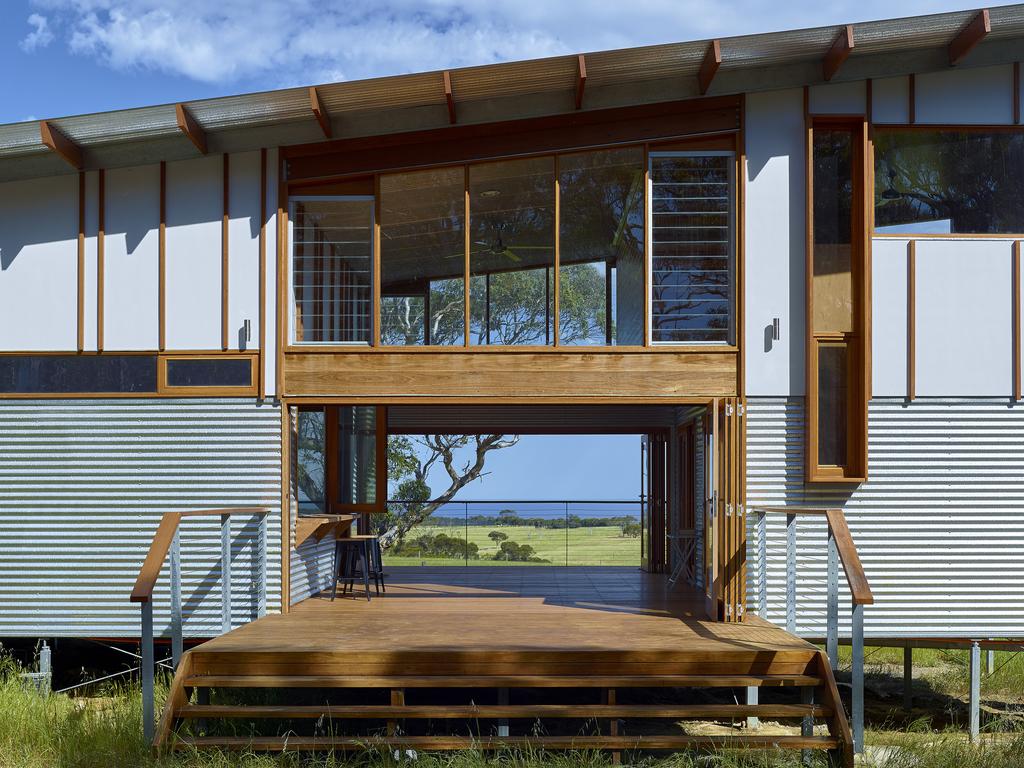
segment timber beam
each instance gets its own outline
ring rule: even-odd
[[[717,72],[722,62],[720,41],[714,38],[709,44],[700,68],[698,73],[699,91],[701,95],[706,95]]]
[[[206,133],[187,109],[184,104],[179,103],[175,105],[176,117],[178,128],[193,144],[199,151],[203,155],[207,154],[207,142]]]
[[[40,137],[43,144],[62,158],[77,170],[83,170],[83,156],[81,147],[70,139],[47,119],[39,122],[40,132]]]
[[[310,108],[326,139],[332,139],[332,133],[330,117],[326,110],[321,103],[317,89],[314,85],[309,88]]]
[[[948,54],[950,67],[960,63],[977,44],[981,42],[991,30],[991,25],[988,9],[983,9],[966,25],[948,45]]]
[[[854,48],[854,31],[852,25],[846,25],[836,38],[824,59],[822,64],[824,81],[829,81],[835,76]]]
[[[579,54],[577,60],[577,73],[575,93],[575,108],[579,111],[582,107],[585,87],[587,78],[587,74],[585,58],[584,54]]]
[[[457,121],[455,104],[452,87],[450,72],[446,69],[443,73],[443,84],[449,119],[450,124],[454,125]]]

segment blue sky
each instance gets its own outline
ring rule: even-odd
[[[330,3],[302,0],[274,3],[255,0],[3,0],[4,24],[0,26],[0,70],[5,73],[0,123],[61,116],[292,86],[577,52],[945,11],[965,8],[963,1],[818,0],[780,3],[763,0],[617,0],[585,3],[562,0],[350,0]]]

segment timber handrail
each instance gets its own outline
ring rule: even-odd
[[[829,530],[835,541],[840,561],[843,567],[853,602],[858,605],[872,605],[875,600],[842,509],[834,508],[789,507],[756,507],[755,511],[775,514],[798,515],[825,515]]]
[[[223,509],[191,509],[184,512],[164,512],[157,527],[137,578],[130,599],[134,603],[147,603],[153,599],[153,589],[163,567],[175,535],[183,517],[222,517],[226,515],[270,515],[270,510],[265,507],[228,507]]]
[[[266,580],[267,518],[272,510],[264,507],[232,507],[167,512],[162,515],[130,597],[131,602],[141,604],[141,665],[144,736],[151,743],[154,735],[154,671],[153,592],[164,563],[170,552],[171,644],[173,665],[176,669],[183,653],[183,622],[181,576],[181,560],[179,527],[183,518],[200,517],[219,517],[221,525],[221,624],[223,633],[231,630],[232,623],[231,578],[231,517],[237,515],[259,516],[260,521],[259,534],[260,572],[257,585],[259,592],[254,618],[264,615],[266,608]]]
[[[874,604],[874,597],[842,508],[791,507],[751,507],[757,519],[758,600],[760,616],[767,618],[767,536],[766,515],[771,514],[786,515],[786,630],[796,633],[797,575],[797,519],[806,516],[824,516],[828,532],[826,629],[826,653],[833,670],[838,668],[839,613],[838,562],[842,564],[851,597],[852,697],[851,708],[852,732],[855,752],[863,752],[864,719],[864,606]]]

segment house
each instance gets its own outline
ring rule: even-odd
[[[832,673],[799,638],[882,642],[1024,638],[1024,414],[1021,401],[1021,244],[1024,239],[1024,132],[1021,115],[1024,4],[983,10],[594,53],[300,88],[0,126],[0,636],[138,638],[139,609],[127,599],[149,553],[139,597],[158,636],[197,639],[231,632],[192,651],[160,734],[166,738],[190,687],[242,672],[212,650],[259,646],[258,628],[313,620],[309,601],[332,585],[335,537],[365,525],[387,505],[387,434],[626,431],[647,436],[643,582],[670,596],[673,571],[694,571],[681,615],[709,620],[725,646],[773,623],[776,668],[725,654],[743,688],[796,672],[781,661],[788,652],[828,691]],[[299,488],[298,429],[319,424],[323,499]],[[179,560],[223,545],[227,556],[183,577]],[[838,699],[832,699],[832,742],[818,744],[847,749]],[[619,668],[600,684],[608,691],[626,687]],[[309,636],[291,635],[296,654],[308,649]],[[624,735],[597,744],[625,749]]]

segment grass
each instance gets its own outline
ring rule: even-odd
[[[601,526],[560,529],[535,528],[531,526],[491,526],[483,525],[457,526],[431,526],[423,525],[412,530],[407,536],[408,541],[421,535],[443,533],[450,536],[465,537],[479,547],[480,559],[467,561],[469,565],[542,565],[546,563],[531,563],[495,561],[490,559],[498,550],[498,545],[487,536],[493,531],[498,531],[507,535],[509,540],[532,546],[536,555],[553,565],[598,566],[640,566],[640,539],[636,537],[623,537],[620,526]],[[385,565],[467,565],[464,559],[405,557],[385,553]]]
[[[611,765],[610,755],[595,752],[543,753],[526,750],[510,750],[485,754],[471,750],[456,753],[424,754],[396,760],[388,752],[370,749],[353,755],[239,754],[209,751],[159,755],[153,754],[141,737],[141,698],[136,685],[111,687],[91,699],[74,699],[62,694],[44,696],[21,683],[15,663],[0,655],[0,768],[390,768],[398,765],[420,768],[602,768]],[[962,731],[930,732],[920,724],[900,732],[870,729],[867,739],[873,750],[866,765],[882,768],[1020,768],[1024,763],[1024,732],[989,735],[978,745],[970,745]],[[647,768],[796,768],[801,765],[799,752],[760,751],[756,752],[680,753],[662,758],[640,757],[623,763]],[[815,765],[824,766],[824,756],[815,755]],[[166,689],[158,690],[159,699]]]

